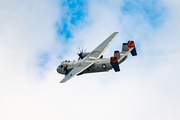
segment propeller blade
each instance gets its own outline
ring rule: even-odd
[[[83,59],[82,53],[83,54],[86,50],[86,48],[83,52],[83,45],[81,50],[79,46],[79,50],[81,52],[76,54],[79,56],[78,60]]]

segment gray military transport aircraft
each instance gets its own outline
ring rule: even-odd
[[[103,54],[118,33],[119,32],[115,32],[111,35],[103,42],[96,48],[91,52],[84,52],[83,54],[83,51],[77,55],[79,55],[79,57],[78,61],[65,61],[60,64],[57,69],[57,72],[61,74],[63,74],[66,76],[59,82],[62,83],[63,83],[75,76],[77,75],[81,75],[87,73],[102,72],[111,70],[113,68],[115,72],[116,72],[120,71],[119,64],[126,60],[128,56],[128,53],[131,52],[132,56],[136,56],[137,54],[135,46],[134,41],[128,41],[128,43],[123,43],[122,50],[122,51],[120,54],[119,51],[114,51],[114,56],[109,58],[103,58]]]

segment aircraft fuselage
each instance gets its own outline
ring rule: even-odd
[[[94,60],[94,64],[90,67],[85,70],[79,74],[77,75],[81,75],[87,73],[103,72],[108,71],[112,69],[112,66],[110,62],[110,58],[104,58],[100,59]],[[58,66],[57,71],[58,73],[66,75],[67,74],[80,62],[78,61],[64,61],[66,62],[63,62]],[[124,57],[121,61],[118,61],[119,64],[123,62],[123,61],[127,59],[128,56]]]

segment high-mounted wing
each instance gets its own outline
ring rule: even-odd
[[[65,76],[65,78],[59,83],[63,83],[70,79],[76,75],[80,73],[89,67],[93,64],[95,63],[93,62],[89,62],[88,60],[88,62],[84,60],[84,61],[78,64],[70,73]]]
[[[119,32],[115,32],[110,36],[102,43],[89,54],[90,58],[99,59],[103,53],[104,53],[107,48],[111,43],[114,39],[115,37],[118,33]]]
[[[78,74],[82,72],[89,67],[94,64],[94,59],[99,59],[100,57],[104,52],[113,40],[118,33],[119,32],[115,32],[110,36],[102,43],[88,55],[84,58],[82,60],[79,64],[77,64],[73,70],[65,76],[65,78],[59,83],[63,83],[70,79]]]

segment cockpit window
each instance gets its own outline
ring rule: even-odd
[[[63,65],[59,66],[62,68],[63,68]]]

